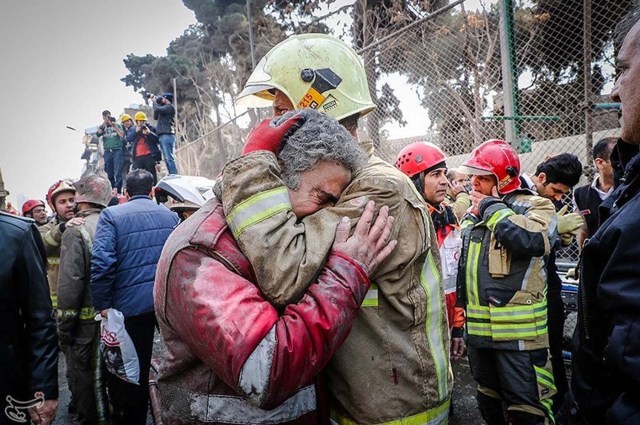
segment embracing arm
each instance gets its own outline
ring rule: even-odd
[[[519,256],[527,256],[540,257],[549,254],[551,246],[549,237],[550,229],[555,229],[556,215],[555,208],[549,200],[537,196],[533,196],[528,199],[529,206],[524,214],[517,214],[501,199],[493,197],[487,197],[480,202],[479,209],[480,214],[489,229],[498,241],[513,253]]]
[[[279,307],[297,301],[322,268],[334,238],[336,227],[342,217],[349,217],[352,227],[363,212],[368,200],[373,200],[378,207],[389,205],[389,214],[399,220],[407,207],[407,203],[402,201],[395,184],[384,178],[379,178],[364,189],[359,186],[364,182],[353,182],[341,197],[336,206],[324,209],[298,222],[291,209],[286,186],[280,177],[280,168],[274,154],[263,150],[245,155],[227,164],[223,174],[223,184],[222,201],[229,225],[242,251],[252,264],[258,285],[268,300]],[[413,243],[397,236],[399,229],[395,225],[391,236],[401,243]],[[412,251],[423,248],[413,246]]]

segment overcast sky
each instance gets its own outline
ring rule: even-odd
[[[180,0],[97,1],[93,0],[21,0],[1,2],[0,11],[0,135],[0,164],[6,187],[11,193],[9,198],[15,205],[21,197],[43,199],[49,186],[56,180],[66,177],[77,179],[82,169],[82,134],[84,129],[101,123],[101,110],[109,109],[116,118],[127,105],[141,103],[141,96],[119,81],[127,72],[122,61],[128,53],[164,55],[169,42],[181,34],[196,19]],[[78,133],[68,130],[66,125],[79,129]]]

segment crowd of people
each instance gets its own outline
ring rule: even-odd
[[[58,408],[57,359],[63,354],[72,401],[67,407],[81,424],[145,424],[149,401],[148,378],[156,329],[162,337],[158,383],[163,423],[170,424],[393,424],[446,424],[453,413],[451,363],[466,355],[477,387],[478,415],[489,425],[596,424],[640,424],[640,296],[634,230],[639,223],[640,159],[640,11],[635,10],[619,27],[622,42],[617,60],[620,71],[611,98],[622,105],[620,138],[600,140],[592,149],[597,175],[591,184],[576,188],[584,169],[577,156],[563,152],[544,159],[530,176],[524,172],[518,154],[508,142],[494,138],[477,146],[457,169],[450,169],[446,154],[436,145],[417,141],[400,150],[393,166],[376,156],[370,143],[357,137],[358,119],[374,109],[362,60],[346,43],[325,34],[294,35],[269,50],[247,81],[238,102],[273,101],[273,115],[251,130],[240,156],[228,162],[213,188],[214,197],[180,217],[154,197],[155,165],[163,155],[169,174],[177,174],[172,154],[174,131],[160,117],[156,131],[141,113],[114,121],[106,110],[100,127],[108,179],[96,174],[53,184],[45,197],[54,217],[47,218],[44,201],[30,200],[23,205],[24,219],[0,213],[0,238],[9,258],[0,264],[0,303],[4,325],[0,331],[0,395],[4,408],[0,423],[26,422],[51,424]],[[582,259],[573,274],[581,282],[570,384],[562,355],[564,313],[555,252],[577,239]],[[127,382],[105,370],[99,319],[118,310],[137,354],[140,373],[137,382]],[[170,111],[172,98],[168,93],[156,99],[155,112]],[[121,191],[127,202],[110,204],[114,194]],[[573,193],[571,210],[560,202]],[[122,173],[130,161],[133,171]]]
[[[156,126],[149,125],[146,113],[139,111],[132,117],[124,112],[117,120],[108,109],[102,112],[102,123],[97,127],[96,136],[102,139],[104,168],[113,189],[118,193],[122,193],[124,180],[130,169],[143,169],[151,173],[155,184],[157,180],[157,167],[163,158],[169,174],[178,174],[174,156],[175,134],[174,118],[176,111],[173,105],[173,94],[165,93],[160,96],[156,96],[153,103],[153,119],[157,122]]]

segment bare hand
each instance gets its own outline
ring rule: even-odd
[[[34,407],[29,409],[29,413],[30,417],[34,424],[39,425],[50,425],[55,418],[58,404],[58,400],[45,400],[41,407]]]
[[[349,221],[345,216],[336,229],[336,236],[333,246],[333,250],[340,252],[354,259],[364,265],[369,276],[393,250],[397,244],[396,240],[388,241],[394,219],[389,213],[387,205],[381,208],[377,218],[372,225],[375,203],[371,200],[367,205],[355,228],[353,235],[349,237],[351,227]]]
[[[85,223],[85,219],[81,217],[75,217],[66,222],[65,227],[69,228],[71,227],[75,227],[86,224]]]
[[[499,194],[495,185],[492,189],[492,194],[491,196],[485,195],[483,193],[473,190],[469,193],[472,207],[473,207],[474,211],[478,211],[479,205],[482,200],[489,197],[494,197],[499,199]]]
[[[455,338],[451,338],[451,359],[455,361],[459,360],[462,356],[464,354],[465,348],[465,343],[463,338],[461,337],[453,337]]]
[[[100,311],[100,315],[105,318],[109,317],[108,316],[108,310],[110,309],[104,309]]]

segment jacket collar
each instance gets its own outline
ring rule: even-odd
[[[136,200],[142,199],[151,200],[151,198],[147,195],[137,195],[132,197],[126,202],[130,202]]]

